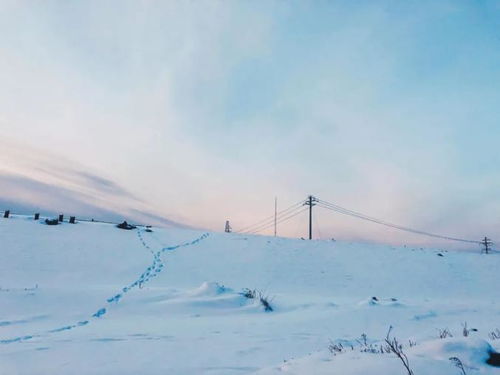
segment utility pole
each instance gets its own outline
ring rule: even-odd
[[[486,254],[488,254],[490,249],[491,244],[492,246],[492,242],[489,238],[485,237],[481,243],[484,247],[483,249]]]
[[[313,239],[312,238],[312,208],[315,204],[316,205],[317,199],[311,195],[310,195],[304,204],[309,206],[309,240]]]
[[[274,237],[278,236],[277,235],[277,197],[275,197],[275,206],[274,223]]]

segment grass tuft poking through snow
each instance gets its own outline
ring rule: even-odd
[[[387,348],[398,357],[405,368],[407,372],[408,375],[414,375],[414,373],[409,364],[409,360],[407,356],[404,352],[403,350],[403,346],[399,343],[396,337],[391,338],[390,335],[392,330],[392,326],[390,326],[385,341],[387,345]]]
[[[450,337],[454,337],[448,328],[443,328],[445,329],[438,329],[439,333],[439,337],[440,339],[444,339]]]
[[[468,328],[467,323],[468,322],[464,322],[462,326],[463,326],[463,328],[462,332],[464,337],[468,337],[469,336],[471,332],[475,332],[479,331],[475,328]]]
[[[488,335],[491,340],[500,340],[500,328],[499,330],[498,328],[493,331],[488,334],[490,335]]]
[[[254,290],[248,289],[250,288],[245,288],[240,294],[246,298],[249,299],[255,299],[257,296],[257,292],[254,288]]]
[[[264,308],[264,311],[269,312],[275,311],[271,305],[272,299],[271,299],[266,295],[262,292],[255,289],[253,289],[245,288],[240,294],[246,298],[251,299],[258,299],[260,303]]]
[[[271,301],[268,296],[265,295],[260,292],[259,293],[259,298],[260,302],[264,308],[265,311],[267,312],[271,312],[274,310],[272,306],[271,305]]]
[[[456,367],[460,369],[462,375],[467,375],[465,368],[461,360],[457,357],[450,357],[449,359]]]

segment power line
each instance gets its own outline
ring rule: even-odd
[[[345,208],[329,202],[318,199],[318,206],[330,210],[346,215],[354,217],[396,229],[412,233],[437,238],[448,240],[455,241],[470,243],[481,243],[481,241],[471,240],[442,235],[437,234],[415,229],[396,224],[391,223],[383,220],[368,216],[364,214],[354,211]]]
[[[242,228],[236,231],[237,233],[250,232],[259,227],[263,225],[266,225],[274,222],[275,218],[277,219],[281,216],[287,213],[300,207],[301,207],[305,200],[301,200],[285,209],[280,211],[253,224]]]
[[[297,211],[286,216],[281,218],[277,223],[279,224],[285,222],[302,213],[308,210],[308,208],[304,208]],[[250,232],[245,233],[248,234],[255,234],[271,228],[272,226],[272,224]]]
[[[262,224],[259,226],[247,231],[243,232],[244,233],[256,233],[267,229],[272,227],[275,224],[272,222],[273,223]],[[301,212],[302,208],[301,207],[297,207],[297,208],[289,212],[284,215],[282,215],[277,219],[276,224],[282,223],[282,219],[288,218],[289,215],[293,216],[298,213]]]
[[[301,206],[304,201],[300,201],[279,212],[276,213],[251,225],[249,225],[238,230],[235,232],[244,232],[250,230],[252,229],[250,228],[256,227],[271,221],[275,219],[273,217],[281,215],[293,209]]]
[[[308,199],[300,201],[289,207],[266,218],[251,225],[237,231],[239,233],[252,234],[264,231],[270,228],[274,225],[275,230],[278,223],[284,222],[296,216],[305,211],[309,210],[309,238],[312,238],[312,206],[315,205],[339,213],[364,220],[395,229],[415,234],[420,235],[447,240],[469,243],[482,244],[482,241],[472,240],[444,235],[429,232],[393,223],[357,212],[343,207],[336,204],[309,196]],[[309,207],[303,208],[304,205]]]
[[[279,224],[285,222],[302,213],[308,210],[308,208],[302,208],[297,211],[290,214],[284,217],[283,217],[276,222]],[[255,230],[251,232],[246,232],[246,234],[255,234],[263,231],[267,229],[270,229],[273,225],[273,223],[272,223],[259,229]]]
[[[322,239],[323,238],[322,233],[320,229],[319,222],[317,219],[317,215],[316,214],[313,218],[313,220],[316,230],[318,234],[318,239]]]
[[[437,234],[423,231],[399,225],[391,223],[378,219],[359,213],[355,211],[349,210],[342,207],[325,201],[321,201],[319,205],[324,208],[329,209],[336,212],[355,217],[389,227],[412,233],[417,234],[438,238],[449,240],[471,243],[480,243],[480,241],[470,240]]]
[[[275,207],[274,224],[274,237],[278,236],[277,235],[277,197],[275,197]]]

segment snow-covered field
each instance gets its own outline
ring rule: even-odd
[[[392,336],[400,341],[415,375],[450,375],[463,373],[449,357],[459,357],[467,374],[500,374],[500,368],[485,364],[491,352],[500,350],[500,340],[489,334],[500,327],[500,258],[498,254],[481,255],[476,247],[469,252],[452,252],[416,248],[208,233],[182,229],[120,230],[109,224],[85,223],[48,226],[24,217],[0,219],[0,374],[120,374],[335,374],[381,374],[385,375],[408,374],[395,354],[378,353],[390,326]],[[244,288],[260,291],[271,299],[272,312],[265,312],[258,298],[250,299],[240,294]],[[440,330],[449,329],[453,336],[439,340]],[[468,338],[462,335],[464,322],[470,330]]]

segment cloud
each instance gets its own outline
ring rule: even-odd
[[[37,211],[48,214],[64,213],[81,217],[112,221],[119,221],[125,218],[146,224],[163,225],[182,225],[155,213],[153,209],[144,202],[114,182],[87,170],[80,164],[54,154],[31,148],[24,144],[5,140],[0,142],[0,149],[4,150],[0,155],[3,167],[0,171],[0,202],[4,209],[11,209],[15,212],[28,214]]]
[[[45,215],[54,215],[62,213],[69,215],[76,215],[81,218],[94,218],[102,220],[117,221],[123,219],[123,214],[90,204],[86,200],[80,193],[60,187],[51,185],[22,176],[0,174],[0,202],[2,205],[2,210],[10,209],[12,212],[22,214],[31,214],[35,212],[40,212]]]

